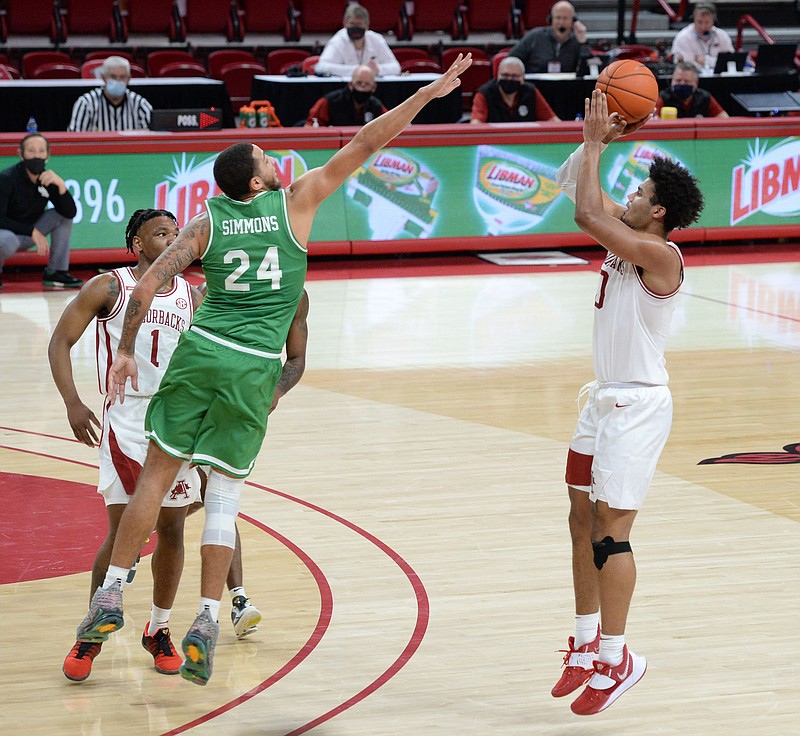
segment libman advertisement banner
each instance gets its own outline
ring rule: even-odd
[[[573,203],[559,190],[556,181],[558,167],[577,148],[575,143],[563,144],[444,146],[436,147],[389,147],[374,154],[319,209],[311,235],[311,242],[449,238],[576,232]],[[647,176],[649,165],[657,155],[677,160],[698,177],[707,203],[698,225],[713,228],[796,224],[800,211],[800,137],[785,138],[646,141],[618,141],[605,150],[601,162],[601,185],[617,201],[623,201]],[[133,211],[147,206],[173,210],[182,226],[203,209],[204,200],[218,193],[212,176],[215,154],[174,153],[55,155],[49,163],[65,180],[78,205],[73,238],[75,248],[124,248],[124,228]],[[335,153],[335,149],[268,151],[277,161],[279,178],[285,187],[311,168],[321,166]],[[0,168],[16,163],[17,159],[4,157]]]

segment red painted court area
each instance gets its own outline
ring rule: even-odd
[[[105,537],[107,526],[105,505],[95,486],[68,481],[22,474],[0,472],[0,496],[3,500],[3,513],[0,519],[0,584],[16,583],[57,577],[91,570],[96,551]],[[148,553],[155,545],[152,539],[146,547]]]

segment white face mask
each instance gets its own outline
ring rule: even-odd
[[[108,93],[111,97],[121,97],[125,93],[126,87],[126,83],[121,81],[113,80],[108,80],[106,83],[106,89]]]

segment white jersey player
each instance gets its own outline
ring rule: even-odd
[[[138,395],[132,394],[132,401],[110,407],[106,399],[102,426],[89,407],[82,403],[73,379],[70,351],[94,319],[97,324],[97,366],[101,392],[105,394],[105,374],[116,348],[129,295],[138,278],[178,235],[178,227],[174,216],[165,210],[136,210],[128,223],[126,241],[129,251],[138,255],[138,264],[98,275],[88,281],[66,309],[54,331],[49,347],[50,366],[57,387],[64,401],[72,430],[78,440],[90,446],[99,444],[95,427],[102,428],[98,490],[105,498],[108,520],[108,533],[94,560],[90,596],[102,583],[121,516],[132,493],[147,450],[144,428],[144,415],[182,331],[188,328],[195,308],[202,300],[202,294],[181,278],[174,279],[154,300],[137,348],[143,370]],[[183,526],[190,504],[200,500],[200,479],[195,468],[188,471],[188,464],[171,493],[167,494],[155,525],[159,541],[152,562],[154,585],[151,617],[143,632],[142,645],[153,657],[156,670],[164,674],[178,674],[182,660],[171,644],[168,622],[183,567]],[[93,660],[100,651],[101,644],[78,640],[64,661],[63,671],[68,680],[83,681],[90,675]]]
[[[671,426],[672,408],[664,352],[677,293],[683,279],[683,259],[677,247],[667,239],[672,228],[689,226],[698,217],[704,203],[696,181],[683,166],[664,158],[655,158],[646,180],[629,196],[626,205],[614,203],[600,187],[600,157],[605,145],[627,132],[635,132],[645,121],[629,126],[618,114],[608,115],[605,96],[597,90],[585,104],[584,143],[559,169],[558,184],[576,202],[575,223],[607,250],[594,303],[593,354],[596,380],[587,386],[588,396],[569,447],[566,475],[571,508],[569,520],[576,615],[574,636],[569,638],[564,660],[565,668],[551,695],[562,697],[584,688],[570,708],[577,715],[593,715],[607,708],[644,676],[647,661],[627,649],[624,633],[636,575],[629,535],[638,510],[643,504]]]

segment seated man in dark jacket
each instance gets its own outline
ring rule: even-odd
[[[560,121],[537,88],[531,83],[524,82],[524,66],[519,58],[507,56],[498,64],[498,78],[486,83],[474,93],[470,123],[482,123],[486,122],[499,123],[549,121]]]
[[[677,108],[677,118],[700,117],[730,117],[727,113],[710,93],[698,87],[699,81],[698,72],[695,66],[690,62],[681,61],[677,64],[673,73],[671,81],[671,86],[660,91],[656,104],[656,114],[660,114],[661,108],[665,106]]]
[[[317,101],[310,110],[305,125],[307,127],[322,126],[343,126],[364,125],[388,110],[374,94],[377,88],[374,71],[368,66],[362,64],[353,71],[351,81],[345,88],[328,93]]]
[[[591,56],[591,50],[587,40],[587,30],[585,25],[575,17],[575,7],[566,0],[560,0],[551,7],[547,26],[532,29],[525,34],[510,51],[509,55],[520,58],[525,65],[525,73],[568,72],[576,72],[582,58]]]

